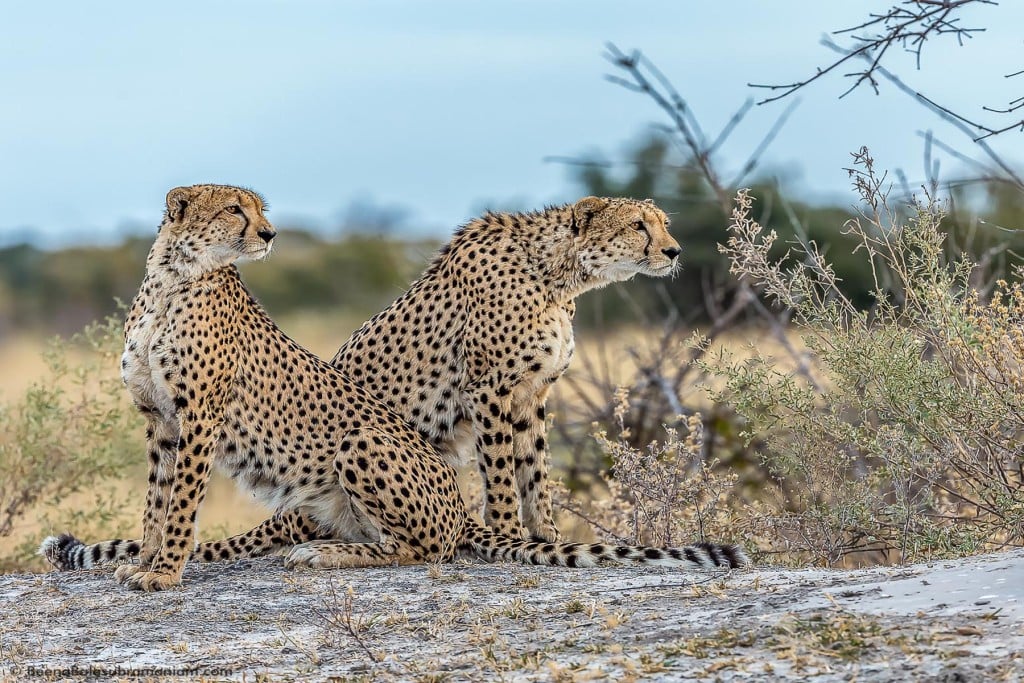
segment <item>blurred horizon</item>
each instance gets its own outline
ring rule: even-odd
[[[395,235],[442,238],[485,209],[520,210],[573,200],[586,191],[571,169],[552,158],[602,159],[616,172],[628,172],[629,154],[665,119],[650,100],[604,80],[614,69],[602,56],[606,42],[641,51],[675,84],[713,138],[746,99],[764,95],[746,83],[783,83],[809,76],[833,55],[817,43],[820,35],[862,22],[867,12],[889,6],[798,1],[768,5],[749,0],[697,5],[655,1],[626,6],[606,1],[480,5],[463,0],[444,0],[427,5],[386,2],[370,4],[196,1],[164,6],[113,4],[12,5],[0,30],[0,82],[9,104],[0,113],[0,247],[26,242],[43,248],[120,243],[125,237],[151,234],[160,220],[165,192],[176,185],[212,181],[253,187],[268,197],[274,222],[335,236],[343,226],[365,221]],[[750,179],[776,179],[788,195],[812,205],[849,207],[854,201],[844,169],[859,146],[871,147],[879,169],[902,170],[913,187],[925,177],[921,132],[926,131],[965,154],[976,155],[970,139],[885,82],[878,97],[865,87],[837,100],[848,84],[838,75],[811,85]],[[1019,68],[1024,2],[967,11],[965,20],[987,28],[961,47],[940,41],[925,50],[920,71],[908,54],[894,62],[907,85],[972,113],[1005,103],[1005,74]],[[754,107],[721,150],[721,166],[738,170],[790,100]],[[1013,131],[988,141],[1012,164],[1024,160],[1023,136]],[[963,163],[936,149],[943,177],[955,176]]]

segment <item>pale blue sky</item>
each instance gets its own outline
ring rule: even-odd
[[[640,47],[674,81],[708,128],[717,128],[750,95],[746,82],[781,82],[805,76],[832,56],[816,42],[825,31],[849,25],[891,3],[753,0],[614,2],[600,0],[491,2],[456,0],[366,2],[241,0],[230,2],[26,2],[5,4],[0,40],[0,245],[27,237],[44,244],[111,241],[127,227],[149,230],[158,223],[165,193],[172,186],[205,181],[249,185],[268,196],[274,220],[331,228],[351,202],[360,198],[407,207],[410,227],[445,234],[486,206],[534,206],[579,196],[563,165],[543,161],[550,155],[577,156],[599,148],[613,159],[661,114],[650,102],[602,80],[611,67],[600,57],[606,40],[625,48]],[[922,143],[914,131],[932,128],[940,138],[970,152],[970,142],[890,86],[877,98],[866,89],[839,101],[846,84],[833,77],[803,92],[801,104],[765,159],[791,176],[790,185],[808,196],[846,199],[848,152],[868,144],[882,167],[902,167],[913,180],[922,178]],[[919,73],[907,59],[901,72],[912,86],[972,114],[983,104],[1004,105],[1010,93],[1002,74],[1024,67],[1024,2],[1007,0],[972,13],[989,30],[958,50],[949,42],[933,45]],[[785,103],[756,108],[724,152],[726,163],[741,164]],[[1008,158],[1024,164],[1024,136],[1010,132],[993,142]]]

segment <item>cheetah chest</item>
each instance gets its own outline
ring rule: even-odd
[[[158,301],[151,301],[144,304],[141,311],[126,331],[125,348],[121,358],[121,377],[133,401],[141,407],[154,409],[167,419],[175,414],[173,396],[170,390],[171,369],[165,337],[168,330],[166,304]]]
[[[571,315],[563,309],[557,308],[546,312],[533,336],[530,354],[524,358],[528,362],[523,381],[532,389],[538,389],[557,380],[567,370],[573,355],[575,346]]]

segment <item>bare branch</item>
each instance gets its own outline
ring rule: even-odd
[[[920,69],[923,50],[928,41],[940,36],[952,36],[960,46],[975,34],[985,31],[984,27],[962,27],[958,13],[970,5],[997,5],[996,0],[904,0],[882,13],[868,15],[866,20],[855,26],[834,31],[832,35],[847,35],[853,43],[835,50],[840,56],[825,67],[818,67],[813,75],[795,82],[783,84],[762,84],[748,83],[750,87],[765,89],[774,94],[759,101],[759,105],[782,99],[834,71],[842,65],[862,59],[866,65],[843,74],[844,78],[852,79],[852,83],[839,97],[844,97],[866,83],[877,94],[879,90],[879,76],[886,76],[882,63],[896,46],[914,55],[917,68]],[[984,133],[976,141],[1012,130],[1024,130],[1024,119],[1008,125],[991,127],[976,123],[929,100],[932,105]],[[1006,108],[981,107],[986,111],[998,114],[1008,114],[1024,107],[1024,97],[1011,99]],[[835,43],[826,37],[821,42],[831,47]],[[1018,71],[1006,76],[1011,78],[1024,72]]]
[[[863,46],[837,61],[831,65],[823,69],[819,67],[814,76],[808,78],[802,81],[786,84],[776,85],[748,83],[748,87],[763,89],[767,89],[772,91],[783,90],[780,94],[766,98],[757,102],[758,105],[766,104],[783,98],[819,79],[854,57],[859,55],[864,52],[868,51],[868,46]]]
[[[658,70],[636,49],[628,56],[611,43],[607,45],[607,59],[628,74],[629,79],[611,75],[605,78],[632,91],[646,94],[669,116],[692,156],[723,206],[727,205],[729,194],[722,186],[718,176],[709,162],[707,151],[702,144],[703,133],[680,95],[669,83],[662,73]],[[648,77],[647,72],[658,82],[657,88]]]
[[[972,166],[985,175],[985,179],[988,180],[990,176],[996,175],[995,171],[979,161],[957,150],[934,136],[931,131],[917,131],[916,134],[920,137],[931,140],[931,144],[965,164]]]
[[[737,126],[751,109],[753,105],[753,99],[747,99],[744,103],[730,118],[719,134],[715,139],[707,148],[708,154],[713,154],[732,133]]]
[[[878,67],[877,72],[904,93],[923,103],[946,121],[971,138],[1006,175],[1017,186],[1024,187],[1024,182],[1009,164],[1005,161],[982,138],[975,138],[974,133],[965,123],[963,119],[933,102],[905,84],[900,78],[883,67]],[[827,40],[822,43],[831,50],[841,53],[846,49],[833,42]]]
[[[774,140],[785,124],[792,113],[799,104],[800,100],[794,100],[779,116],[767,133],[751,154],[739,173],[731,183],[732,188],[738,187],[743,181],[756,167],[760,161],[761,157],[768,147]]]
[[[966,124],[984,132],[984,135],[973,137],[974,142],[979,142],[987,138],[1018,128],[1024,133],[1024,119],[1020,120],[1002,128],[994,129],[969,119],[935,102],[921,93],[916,93],[917,97],[925,102],[933,108],[942,112]]]
[[[612,74],[606,75],[607,80],[631,91],[647,95],[671,120],[672,126],[667,129],[673,139],[697,167],[714,194],[724,214],[728,215],[732,206],[731,198],[737,184],[755,168],[761,156],[777,135],[791,113],[792,106],[780,115],[732,182],[726,184],[712,157],[730,137],[752,106],[749,100],[737,110],[715,138],[709,143],[697,118],[681,94],[664,74],[638,50],[626,53],[610,42],[606,47],[605,58],[627,75],[623,76]]]

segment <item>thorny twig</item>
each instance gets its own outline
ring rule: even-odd
[[[383,661],[383,657],[371,650],[363,638],[363,634],[372,626],[375,619],[356,615],[354,607],[355,592],[351,585],[347,586],[344,594],[340,595],[332,578],[328,583],[328,601],[326,611],[314,610],[315,613],[328,628],[333,636],[334,631],[340,630],[346,633],[373,662],[378,663]]]
[[[974,133],[966,126],[961,118],[954,115],[946,109],[941,107],[908,86],[897,76],[883,67],[877,67],[876,72],[898,88],[899,90],[921,102],[949,123],[968,136],[972,138],[990,159],[994,163],[1005,173],[1005,180],[1011,181],[1019,187],[1024,187],[1024,182],[1009,164],[999,156],[983,138],[975,138]],[[835,52],[844,52],[844,48],[831,41],[825,40],[822,44]],[[994,178],[999,178],[998,172],[990,171]]]
[[[748,83],[750,87],[768,90],[773,94],[759,101],[759,105],[783,99],[856,59],[865,62],[865,66],[842,75],[853,80],[851,85],[841,94],[840,99],[864,84],[869,85],[877,95],[879,91],[879,76],[892,80],[882,65],[894,46],[914,55],[917,68],[921,68],[921,56],[926,42],[942,35],[953,36],[959,45],[986,29],[962,27],[957,14],[970,5],[998,5],[994,0],[904,0],[880,14],[871,13],[868,19],[856,26],[835,31],[833,35],[848,34],[853,44],[836,49],[840,56],[824,68],[819,67],[812,76],[788,84],[762,84]],[[916,93],[919,100],[982,133],[979,137],[971,135],[977,141],[1016,129],[1024,132],[1024,119],[999,127],[992,127],[974,121],[935,102],[921,93]],[[1010,114],[1024,107],[1024,97],[1018,97],[1010,100],[1005,108],[983,106],[982,110],[997,114]],[[1010,78],[1020,75],[1024,70],[1005,75]],[[830,47],[836,45],[826,38],[823,43]]]

